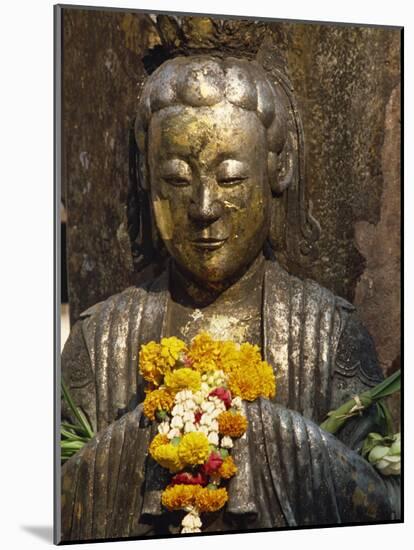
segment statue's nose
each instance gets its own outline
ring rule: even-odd
[[[221,217],[223,213],[223,203],[218,199],[213,190],[211,182],[202,182],[199,188],[191,200],[188,213],[190,218],[194,221],[198,222],[211,223],[215,221]]]

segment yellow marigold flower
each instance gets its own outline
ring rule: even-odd
[[[215,489],[201,488],[195,496],[195,504],[200,512],[214,512],[220,509],[224,506],[228,499],[227,491],[225,488]]]
[[[173,473],[177,472],[184,467],[184,466],[178,454],[178,447],[169,443],[156,446],[153,452],[152,456],[156,462]]]
[[[151,341],[141,347],[139,354],[139,369],[144,379],[158,387],[161,383],[164,375],[165,367],[164,362],[161,356],[161,346],[153,341]]]
[[[238,469],[234,462],[232,457],[230,456],[229,456],[224,459],[218,471],[218,473],[221,478],[228,479],[232,477],[237,473]]]
[[[252,365],[262,361],[261,356],[260,349],[257,345],[253,345],[249,343],[243,343],[240,347],[240,364],[247,364]]]
[[[247,428],[247,419],[243,415],[230,411],[226,411],[221,413],[218,417],[219,430],[220,434],[225,435],[236,438],[242,436],[245,432]]]
[[[197,495],[202,489],[199,485],[192,485],[176,484],[178,485],[169,486],[163,491],[161,499],[163,505],[170,511],[183,509],[190,506],[194,506],[196,501]]]
[[[157,448],[161,445],[167,445],[169,442],[167,435],[161,434],[157,434],[153,439],[149,447],[149,452],[150,454],[153,458]]]
[[[193,465],[203,464],[207,459],[210,453],[209,442],[206,435],[201,432],[190,432],[183,436],[178,446],[178,455],[181,461],[186,464]]]
[[[261,361],[260,363],[256,365],[257,373],[260,380],[260,395],[267,398],[274,398],[276,391],[276,382],[274,372],[272,367],[265,361]]]
[[[155,413],[160,410],[167,411],[167,412],[171,410],[174,404],[174,398],[170,393],[163,389],[157,389],[146,394],[143,406],[144,415],[151,420],[155,420]]]
[[[276,387],[275,378],[272,367],[267,363],[263,361],[255,362],[250,363],[246,363],[242,365],[237,369],[230,373],[228,379],[228,386],[233,395],[252,402],[260,396],[270,398],[274,396]]]
[[[218,368],[223,371],[227,374],[233,371],[239,367],[240,359],[240,353],[236,346],[234,342],[228,341],[220,342],[219,351],[220,351],[218,361]]]
[[[201,378],[200,373],[189,368],[183,367],[170,372],[167,372],[165,376],[165,385],[173,391],[178,393],[180,390],[187,389],[194,391],[200,390],[201,384]]]
[[[192,361],[193,368],[203,373],[205,372],[212,371],[217,369],[217,363],[220,353],[220,347],[219,342],[214,341],[208,333],[201,333],[193,339],[187,354],[188,358]]]
[[[162,338],[161,343],[161,349],[160,351],[161,355],[167,364],[171,367],[173,367],[177,361],[181,352],[186,352],[186,344],[181,340],[175,337],[170,337],[168,338]]]

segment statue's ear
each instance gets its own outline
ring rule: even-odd
[[[295,169],[295,154],[294,156],[290,137],[288,137],[284,147],[279,153],[271,152],[268,153],[268,167],[269,181],[271,189],[274,194],[280,194],[287,189],[293,180]]]

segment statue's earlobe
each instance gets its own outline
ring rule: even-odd
[[[295,165],[294,157],[290,143],[290,139],[288,142],[279,154],[272,152],[268,152],[268,168],[269,180],[271,189],[274,194],[280,194],[288,188],[292,181],[294,176],[294,163]]]

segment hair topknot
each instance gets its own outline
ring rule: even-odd
[[[268,146],[269,152],[279,153],[284,146],[287,131],[286,110],[279,94],[267,77],[263,68],[257,62],[230,57],[224,59],[208,56],[183,57],[172,58],[165,62],[148,78],[142,92],[136,122],[135,130],[138,146],[143,152],[145,148],[145,136],[152,114],[162,109],[176,105],[181,105],[193,107],[211,106],[225,100],[243,109],[255,112],[267,130]]]

